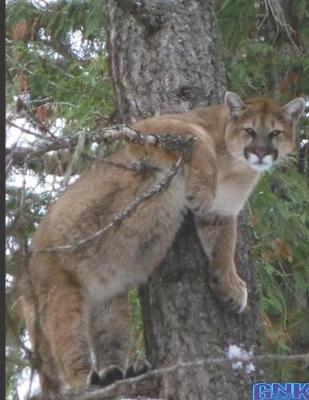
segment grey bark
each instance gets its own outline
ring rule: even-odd
[[[171,112],[183,112],[197,106],[222,103],[225,88],[225,75],[220,53],[220,46],[215,18],[213,0],[187,0],[169,1],[165,0],[130,2],[106,0],[108,52],[120,121],[128,123],[147,116]],[[163,263],[156,270],[145,287],[141,290],[147,355],[156,368],[172,365],[178,362],[218,356],[231,344],[236,344],[248,350],[254,346],[255,355],[261,352],[263,333],[259,309],[259,290],[254,266],[250,262],[248,254],[251,240],[248,227],[248,218],[245,214],[241,219],[237,258],[240,274],[247,282],[250,291],[248,311],[240,315],[227,314],[214,300],[207,283],[207,262],[197,238],[192,218],[188,217]],[[173,400],[196,399],[249,399],[251,395],[250,383],[261,378],[257,373],[246,375],[243,370],[222,370],[218,367],[206,367],[189,370],[179,370],[164,377],[159,389],[161,398]]]
[[[220,102],[223,98],[225,87],[224,69],[219,55],[215,21],[212,1],[196,1],[183,0],[173,1],[161,0],[135,1],[143,5],[142,12],[146,15],[155,15],[162,23],[157,29],[149,31],[148,25],[142,24],[136,14],[126,11],[123,1],[113,1],[107,0],[106,5],[108,51],[118,110],[122,122],[130,122],[150,115],[161,114],[169,112],[183,112],[196,106]]]

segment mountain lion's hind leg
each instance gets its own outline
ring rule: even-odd
[[[23,286],[23,292],[20,298],[23,314],[25,319],[26,327],[30,337],[32,345],[32,351],[37,364],[39,366],[38,373],[42,397],[45,400],[52,398],[61,390],[61,382],[50,347],[48,340],[42,331],[39,323],[39,319],[37,307],[38,302],[35,295],[33,288],[29,282],[28,275],[26,272],[19,284]]]
[[[101,301],[91,306],[89,326],[91,340],[96,362],[96,371],[93,371],[89,379],[89,383],[105,386],[110,384],[125,377],[125,365],[128,354],[130,334],[129,312],[128,308],[127,293],[116,296],[110,300],[105,302]]]
[[[89,342],[87,335],[87,325],[83,313],[83,301],[79,286],[64,284],[58,283],[46,293],[46,304],[43,312],[40,318],[40,325],[49,342],[51,350],[56,361],[58,372],[63,376],[63,380],[72,388],[78,388],[87,384],[87,378],[91,370],[91,362]]]
[[[210,285],[219,301],[228,309],[239,313],[245,310],[247,303],[247,290],[245,282],[239,276],[236,270],[234,261],[234,257],[237,233],[237,216],[220,216],[211,214],[203,218],[195,217],[198,235],[204,249],[210,261]]]

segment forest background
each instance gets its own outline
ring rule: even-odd
[[[7,354],[6,381],[7,399],[19,399],[17,387],[25,380],[29,381],[30,370],[27,335],[18,313],[18,297],[15,283],[23,264],[21,260],[31,240],[31,235],[49,206],[84,167],[97,158],[103,159],[112,149],[87,143],[86,136],[115,123],[115,106],[107,62],[104,27],[104,11],[100,0],[70,1],[8,1],[6,9],[6,58],[7,175],[6,216],[7,272],[6,279],[7,301],[6,308]],[[297,150],[285,163],[265,175],[249,201],[251,228],[255,241],[251,251],[251,259],[257,263],[262,291],[262,310],[269,352],[279,354],[307,353],[309,349],[308,289],[309,285],[309,190],[308,186],[309,168],[309,123],[308,115],[299,122]],[[259,95],[271,96],[284,103],[295,97],[309,95],[309,0],[264,0],[258,1],[236,0],[219,0],[215,3],[225,67],[228,74],[228,89],[236,92],[244,98]],[[143,356],[143,337],[137,292],[131,291],[130,296],[132,326],[134,333],[131,354],[132,359]],[[306,379],[304,370],[293,364],[273,364],[279,381],[294,381]],[[73,137],[77,145],[70,149],[57,149],[57,138]],[[35,153],[35,149],[44,147],[48,150]]]

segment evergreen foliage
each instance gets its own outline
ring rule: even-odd
[[[309,344],[309,317],[308,312],[309,280],[309,194],[308,179],[309,175],[308,160],[309,121],[307,116],[298,127],[298,148],[296,154],[288,159],[286,163],[264,176],[250,199],[253,228],[256,240],[251,256],[259,267],[262,290],[262,307],[270,352],[284,354],[307,352]],[[267,95],[284,103],[295,97],[308,95],[309,91],[308,67],[309,57],[309,1],[293,1],[286,0],[280,2],[284,12],[287,26],[281,26],[277,20],[279,14],[272,10],[273,1],[250,2],[243,0],[225,0],[217,2],[217,16],[222,38],[225,62],[228,72],[229,88],[245,97]],[[293,365],[275,365],[279,381],[308,380],[308,371],[297,371]]]
[[[309,92],[308,70],[309,64],[309,1],[299,1],[295,2],[288,0],[277,2],[281,7],[285,17],[283,22],[278,11],[273,9],[274,0],[261,1],[231,0],[217,1],[217,14],[220,31],[222,35],[224,57],[226,66],[228,70],[229,85],[230,89],[246,97],[263,94],[273,96],[284,102],[295,96],[304,95]]]
[[[253,230],[255,234],[256,242],[252,250],[252,257],[258,264],[262,290],[262,307],[269,347],[271,353],[289,354],[306,352],[309,342],[309,318],[308,314],[309,276],[309,254],[308,250],[309,236],[309,188],[305,177],[292,167],[288,167],[276,171],[264,177],[251,199]],[[295,365],[277,365],[278,378],[282,381],[295,381],[306,378],[306,371],[298,371]]]
[[[113,109],[113,102],[110,81],[108,74],[103,24],[104,18],[102,3],[94,0],[84,1],[60,1],[49,3],[47,7],[42,8],[29,1],[17,0],[9,3],[7,7],[7,19],[6,23],[7,35],[7,101],[9,106],[17,96],[23,97],[29,109],[39,121],[43,122],[48,118],[49,124],[59,118],[64,118],[66,122],[64,134],[72,134],[82,129],[92,128],[106,120]],[[22,107],[17,101],[17,106]]]

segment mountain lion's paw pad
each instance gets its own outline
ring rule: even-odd
[[[213,276],[210,279],[210,285],[217,298],[226,309],[233,312],[240,313],[244,311],[247,305],[247,297],[248,297],[246,284],[241,279],[237,274],[233,273],[226,276],[225,277]]]
[[[134,365],[130,365],[126,371],[125,376],[125,378],[131,378],[136,376],[141,375],[145,373],[149,370],[151,369],[151,367],[149,363],[145,360],[138,360]]]
[[[100,384],[98,385],[102,386],[106,386],[110,385],[116,381],[121,380],[124,378],[124,374],[122,369],[117,366],[110,366],[98,372]]]

